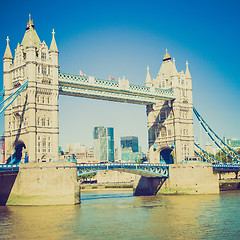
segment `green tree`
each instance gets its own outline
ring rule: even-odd
[[[96,177],[96,173],[90,173],[80,176],[78,176],[78,179],[81,180],[90,180],[91,182],[91,180],[95,175]]]

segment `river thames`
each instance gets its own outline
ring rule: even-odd
[[[108,239],[194,239],[240,239],[239,213],[240,199],[240,191],[228,192],[224,192],[218,195],[201,195],[197,196],[189,195],[169,196],[163,195],[159,196],[137,197],[133,196],[132,191],[93,191],[82,193],[81,205],[69,206],[16,206],[0,207],[0,239],[79,239],[83,240]]]

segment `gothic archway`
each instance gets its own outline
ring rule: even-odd
[[[173,149],[169,147],[165,147],[161,149],[159,153],[159,157],[160,163],[172,164],[174,163],[173,160],[173,155],[172,157],[171,153]]]
[[[16,164],[19,163],[20,163],[22,156],[23,147],[25,150],[26,148],[26,147],[25,143],[21,140],[17,140],[14,144],[15,150],[14,155]]]

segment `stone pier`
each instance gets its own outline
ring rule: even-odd
[[[169,178],[150,178],[142,177],[137,179],[135,183],[134,192],[135,195],[144,195],[167,194],[219,194],[219,183],[217,174],[213,174],[212,163],[206,163],[192,162],[190,163],[173,164],[169,165]]]
[[[5,205],[55,205],[72,204],[76,204],[80,203],[80,188],[77,182],[77,172],[76,163],[66,162],[43,162],[39,163],[33,163],[19,164],[19,171],[16,177],[12,176],[12,188],[7,190],[8,198]],[[4,176],[0,180],[0,185],[4,185]],[[6,201],[6,194],[1,193],[5,198]],[[6,177],[9,179],[10,176]]]

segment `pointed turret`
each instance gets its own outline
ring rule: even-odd
[[[7,37],[6,41],[7,39],[7,44],[5,52],[3,59],[3,60],[6,59],[13,59],[9,44],[9,40],[10,42],[9,37]]]
[[[124,74],[122,79],[119,79],[119,87],[123,89],[128,89],[129,87],[129,81],[125,78]]]
[[[50,46],[50,50],[48,51],[53,52],[58,52],[57,43],[56,45],[55,36],[55,32],[53,28],[52,35],[52,41]]]
[[[164,57],[163,61],[171,60],[171,58],[168,52],[167,53],[167,49],[166,48],[166,53]]]
[[[188,66],[188,61],[186,61],[186,66],[185,77],[187,78],[191,78],[191,77]]]
[[[158,73],[158,76],[160,76],[164,74],[165,76],[170,77],[172,74],[173,68],[172,64],[173,66],[170,55],[167,51],[167,50],[166,48],[166,53],[163,59],[163,62]]]
[[[53,28],[52,35],[52,40],[49,50],[49,55],[52,62],[55,66],[53,67],[51,71],[52,71],[53,79],[54,79],[53,82],[54,84],[58,84],[58,70],[59,72],[58,63],[58,56],[59,54],[57,46],[55,39],[55,32]],[[93,81],[94,84],[94,77],[91,78],[89,78],[89,81]]]
[[[175,58],[173,58],[173,70],[172,74],[175,75],[179,74],[178,73],[175,63]]]
[[[26,31],[21,44],[23,46],[24,52],[26,49],[26,47],[37,47],[35,48],[39,49],[39,44],[40,46],[41,42],[36,31],[34,27],[33,20],[31,19],[31,15],[29,15],[29,23],[28,21]]]
[[[149,87],[152,85],[151,81],[151,77],[149,71],[149,66],[147,66],[147,74],[145,84],[148,88]]]

